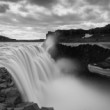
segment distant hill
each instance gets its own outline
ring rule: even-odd
[[[110,24],[109,24],[104,27],[99,27],[87,30],[81,29],[77,29],[63,30],[58,30],[54,31],[59,33],[60,41],[63,42],[110,42]]]
[[[15,39],[11,39],[7,37],[0,35],[0,42],[2,42],[7,41],[5,42],[10,41],[17,41]]]
[[[0,35],[0,42],[43,42],[44,40],[45,39],[32,40],[19,40],[13,39]]]

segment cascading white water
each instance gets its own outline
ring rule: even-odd
[[[69,76],[62,75],[59,71],[54,62],[50,57],[42,48],[35,46],[19,46],[17,47],[10,47],[7,49],[1,48],[0,51],[1,51],[0,58],[0,65],[6,67],[10,73],[13,77],[23,97],[24,101],[28,101],[37,103],[40,106],[54,107],[55,110],[104,110],[110,110],[110,97],[107,96],[109,95],[104,94],[92,86],[85,84],[85,83],[78,80],[74,77],[70,78]]]
[[[41,105],[42,99],[43,101],[42,92],[43,90],[41,89],[45,88],[45,84],[54,78],[58,75],[58,73],[57,69],[55,69],[54,63],[51,59],[50,61],[49,55],[45,52],[44,52],[42,48],[38,48],[37,46],[21,46],[17,47],[12,47],[3,51],[3,48],[1,48],[2,56],[1,54],[0,60],[0,64],[7,68],[11,74],[15,81],[22,95],[24,100],[26,101],[35,102],[39,104],[40,107]]]

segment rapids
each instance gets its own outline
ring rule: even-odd
[[[37,103],[40,107],[44,106],[49,107],[54,107],[55,110],[110,110],[110,93],[106,92],[102,90],[104,88],[98,89],[93,82],[92,85],[90,82],[84,81],[77,78],[73,76],[66,75],[60,72],[60,71],[55,64],[54,60],[52,60],[48,53],[46,53],[41,47],[35,46],[30,46],[32,45],[28,46],[22,46],[5,48],[0,48],[0,65],[6,67],[12,76],[18,88],[21,93],[24,100],[24,101],[28,101]]]

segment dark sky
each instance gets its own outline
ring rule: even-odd
[[[78,28],[82,28],[86,29],[101,26],[103,26],[109,23],[110,21],[110,0],[0,0],[0,34],[8,36],[12,38],[19,39],[35,39],[44,38],[47,31],[59,29],[65,29]]]

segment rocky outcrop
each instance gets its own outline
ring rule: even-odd
[[[13,81],[11,76],[8,71],[4,68],[0,68],[0,107],[1,109],[0,110],[4,109],[2,110],[9,108],[14,108],[17,104],[22,103],[22,99],[20,94],[16,86],[15,87],[15,83]]]
[[[107,59],[109,56],[110,58],[110,50],[97,45],[91,45],[87,44],[85,45],[80,45],[75,48],[78,50],[81,54],[82,52],[83,61],[84,59],[87,63],[91,64],[94,63],[98,63],[103,61]]]
[[[68,42],[66,43],[75,42],[109,42],[110,40],[110,24],[109,24],[104,27],[99,27],[87,30],[81,29],[77,29],[63,30],[56,30],[55,33],[59,33],[59,36],[60,42]],[[88,36],[89,34],[89,38]]]
[[[13,80],[12,79],[12,78],[9,72],[3,67],[1,67],[0,70],[0,110],[53,110],[53,108],[48,108],[44,107],[40,108],[39,107],[36,103],[28,102],[23,102],[21,95],[18,90]]]

